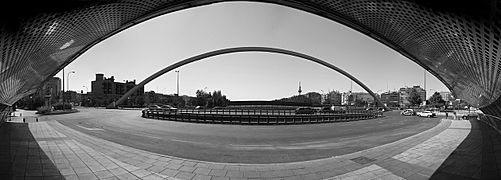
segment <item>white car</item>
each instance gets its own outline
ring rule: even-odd
[[[430,111],[424,111],[420,112],[417,112],[416,115],[420,117],[435,117],[436,115],[436,114]]]
[[[159,107],[161,108],[159,109],[165,110],[163,111],[169,112],[176,113],[178,109],[169,105],[163,105]]]

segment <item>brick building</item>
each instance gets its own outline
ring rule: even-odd
[[[95,106],[105,106],[112,102],[117,100],[123,95],[134,87],[136,86],[136,81],[115,82],[114,75],[109,78],[104,77],[104,74],[96,74],[96,79],[91,82],[91,98],[93,102],[91,104]],[[128,101],[123,104],[135,104],[139,103],[140,104],[144,103],[144,87],[140,87],[134,94],[132,94]],[[129,102],[130,98],[132,100]]]

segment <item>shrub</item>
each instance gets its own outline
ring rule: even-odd
[[[52,107],[47,106],[43,106],[38,108],[37,109],[37,114],[46,114],[52,111]]]
[[[54,110],[63,110],[63,108],[65,109],[72,109],[72,105],[69,103],[64,103],[64,107],[63,107],[63,103],[57,103],[52,106],[54,106]]]

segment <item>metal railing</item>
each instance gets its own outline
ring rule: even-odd
[[[376,111],[357,110],[343,111],[336,111],[324,113],[304,114],[296,114],[294,110],[255,110],[233,109],[181,109],[176,112],[165,110],[147,110],[143,111],[143,117],[148,118],[167,120],[188,122],[203,123],[234,124],[293,124],[316,123],[322,123],[335,122],[350,121],[370,119],[376,118],[382,116],[382,112]]]

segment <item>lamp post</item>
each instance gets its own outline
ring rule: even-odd
[[[73,73],[75,73],[75,71],[70,71],[69,73],[68,71],[67,78],[67,89],[69,92],[70,87],[69,89],[69,75]]]
[[[64,72],[64,67],[62,70],[62,102],[63,108],[62,108],[64,111],[64,100],[65,102],[64,93],[65,91],[64,86],[65,88],[64,81],[65,81],[64,78],[65,73]]]
[[[181,71],[177,70],[175,71],[177,74],[177,96],[179,96],[179,72]]]
[[[71,71],[67,73],[67,92],[69,89],[69,75],[73,73],[75,73],[75,71]],[[63,86],[63,111],[65,108],[65,100],[64,98],[65,94],[64,89],[64,85]],[[64,84],[64,79],[63,78],[63,82]],[[63,76],[64,78],[64,73]]]

